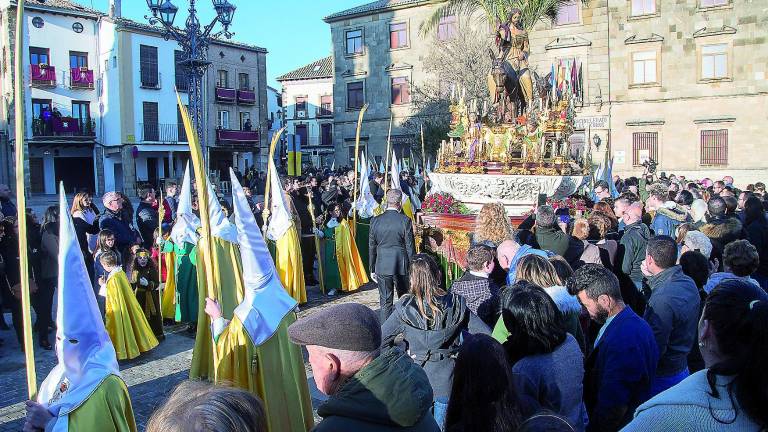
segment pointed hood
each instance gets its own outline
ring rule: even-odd
[[[380,160],[379,169],[378,167],[379,172],[384,173],[386,168],[384,166],[384,159],[382,158],[381,162]]]
[[[288,208],[285,198],[283,189],[278,176],[274,161],[270,159],[269,163],[271,196],[269,201],[270,209],[270,218],[267,233],[267,237],[272,240],[279,240],[290,227],[293,222],[291,213]]]
[[[170,235],[171,240],[178,245],[182,245],[185,241],[195,245],[199,238],[197,231],[201,224],[200,219],[192,212],[192,201],[191,182],[189,162],[188,161],[184,174],[177,210],[177,218]]]
[[[224,213],[217,196],[210,181],[206,182],[208,190],[208,200],[209,216],[211,227],[211,232],[212,236],[219,238],[234,244],[237,244],[238,239],[236,227],[231,223]]]
[[[364,166],[360,176],[360,182],[359,189],[360,193],[356,202],[355,205],[359,215],[364,218],[371,218],[374,214],[374,209],[379,206],[372,194],[370,190],[370,184],[368,178],[369,174],[367,166]]]
[[[259,346],[272,336],[285,316],[297,306],[297,302],[287,294],[278,277],[274,264],[243,191],[232,170],[230,170],[232,186],[235,223],[239,241],[245,291],[244,299],[235,309],[234,314],[239,318],[255,346]]]
[[[41,385],[38,399],[41,403],[49,404],[49,409],[60,418],[56,430],[66,424],[66,415],[81,405],[92,393],[104,379],[111,375],[119,375],[119,369],[114,348],[104,326],[71,217],[69,213],[63,185],[61,183],[59,200],[60,212],[58,270],[56,352],[58,363]],[[61,398],[50,404],[51,400],[65,379],[68,383],[68,388]]]
[[[432,171],[431,166],[431,160],[428,159],[427,161],[426,172],[425,174],[427,175],[431,174]]]

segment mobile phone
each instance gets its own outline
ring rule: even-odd
[[[537,205],[540,206],[546,205],[547,199],[547,194],[543,193],[539,193],[537,199]]]

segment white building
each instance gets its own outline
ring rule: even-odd
[[[52,0],[44,2],[26,2],[22,52],[23,56],[23,79],[25,92],[25,140],[27,155],[28,190],[32,193],[56,194],[58,182],[63,181],[69,193],[80,189],[96,191],[96,150],[103,142],[103,126],[99,119],[100,68],[97,39],[99,12],[64,0]],[[3,135],[0,139],[2,167],[2,182],[9,182],[12,176],[13,152],[17,147],[15,142],[10,146],[14,133],[14,56],[16,20],[16,1],[0,0],[0,44],[2,51],[0,74],[0,115]]]
[[[274,135],[280,128],[284,126],[284,122],[285,114],[283,109],[282,96],[281,92],[271,86],[267,86],[267,104],[268,108],[267,115],[268,135],[267,144],[270,144]],[[268,150],[262,152],[255,167],[260,171],[266,171],[268,155]]]
[[[333,162],[334,153],[333,140],[333,56],[328,56],[280,76],[276,79],[282,84],[282,98],[287,127],[286,131],[289,141],[294,136],[300,141],[303,155],[303,162],[308,162],[317,167],[330,167]]]

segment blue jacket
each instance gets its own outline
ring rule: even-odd
[[[586,360],[585,372],[584,400],[587,407],[589,418],[588,431],[614,431],[625,425],[631,420],[636,408],[650,397],[650,386],[655,376],[659,355],[659,351],[650,326],[629,307],[625,307],[623,311],[616,315],[608,325],[594,349]]]
[[[674,238],[676,228],[681,224],[687,222],[692,222],[691,218],[684,209],[677,206],[674,208],[670,208],[662,207],[657,210],[650,227],[655,235],[666,235]]]
[[[522,244],[510,262],[510,265],[507,276],[507,283],[510,287],[515,282],[516,276],[516,267],[520,259],[524,256],[531,254],[538,255],[547,258],[549,257],[548,253],[542,250],[536,249],[528,245]]]
[[[136,239],[131,227],[127,223],[120,219],[119,215],[106,208],[104,213],[100,216],[99,223],[99,227],[101,230],[108,229],[114,233],[116,245],[118,250],[122,250],[130,246]]]

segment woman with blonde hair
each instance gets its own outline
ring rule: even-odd
[[[502,203],[488,203],[483,205],[476,218],[475,229],[473,235],[473,243],[478,243],[491,242],[495,248],[504,241],[513,237],[514,231]]]
[[[578,341],[583,353],[586,345],[584,334],[580,324],[579,317],[582,311],[582,307],[578,299],[574,296],[570,295],[565,287],[565,282],[560,279],[554,266],[547,258],[535,255],[525,255],[518,263],[515,282],[524,281],[542,287],[557,306],[563,318],[563,327]],[[503,344],[511,334],[504,324],[504,318],[500,318],[493,330],[493,337]]]
[[[580,218],[575,220],[573,224],[572,235],[575,238],[581,241],[583,245],[583,251],[579,259],[579,266],[587,263],[602,264],[600,251],[598,247],[588,242],[588,240],[590,229],[588,219]]]
[[[393,312],[382,326],[382,346],[393,346],[396,337],[402,333],[409,356],[423,368],[433,388],[435,421],[442,427],[445,419],[456,355],[461,344],[463,332],[489,334],[490,330],[479,317],[469,311],[465,298],[453,293],[447,293],[440,285],[440,269],[433,258],[425,254],[417,254],[412,259],[409,271],[409,292],[398,300]]]

